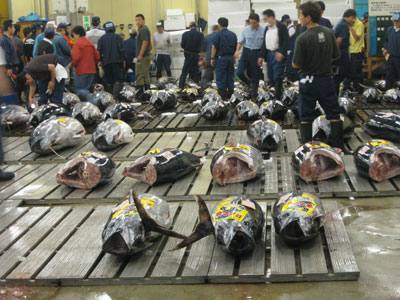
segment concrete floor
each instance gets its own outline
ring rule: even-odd
[[[209,299],[277,299],[284,300],[307,299],[374,299],[385,300],[400,299],[400,198],[386,198],[382,199],[357,199],[353,201],[340,199],[341,206],[354,206],[342,212],[361,274],[359,280],[355,282],[296,283],[279,284],[215,285],[164,286],[117,286],[95,287],[51,288],[12,287],[0,288],[0,299],[32,299],[36,300],[53,299],[67,300],[154,299],[172,300],[185,299],[198,300]]]

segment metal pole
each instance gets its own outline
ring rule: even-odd
[[[48,0],[45,0],[45,18],[48,19],[49,19],[49,9]]]
[[[199,17],[199,0],[195,0],[195,14],[197,17],[198,19]]]
[[[69,0],[66,0],[66,14],[67,22],[70,23],[70,4]]]
[[[157,22],[160,21],[160,0],[157,0]]]
[[[11,20],[13,16],[12,15],[12,0],[8,0],[8,7],[9,17]]]

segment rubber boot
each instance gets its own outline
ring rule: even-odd
[[[226,93],[226,89],[218,89],[218,93],[224,102],[225,101],[226,101],[227,94]]]
[[[234,92],[234,89],[227,89],[227,100],[228,102],[231,98]]]
[[[121,98],[121,94],[120,93],[122,89],[122,83],[120,82],[116,82],[113,86],[113,90],[112,92],[113,96],[115,99],[119,99]]]
[[[339,148],[346,154],[348,154],[344,146],[343,131],[343,123],[342,121],[339,121],[335,122],[331,122],[331,132],[329,140],[330,147],[331,146],[335,148]]]
[[[150,90],[150,84],[145,84],[144,87],[144,91]]]
[[[144,92],[144,86],[142,85],[137,85],[136,87],[137,91],[135,96],[136,100],[139,100],[140,101]]]
[[[0,181],[6,181],[10,180],[15,177],[15,174],[12,172],[6,172],[0,169]]]
[[[283,82],[280,80],[279,80],[275,82],[275,99],[277,100],[281,100],[283,91],[282,92],[283,86]]]
[[[301,143],[304,144],[308,142],[312,141],[312,123],[308,123],[304,124],[301,123],[300,125]]]

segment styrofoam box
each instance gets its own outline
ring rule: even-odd
[[[167,17],[172,16],[178,16],[183,15],[183,10],[181,9],[167,9],[166,13],[167,15]]]
[[[180,44],[182,40],[182,36],[184,32],[189,31],[187,30],[181,30],[179,31],[173,31],[169,32],[169,33],[171,37],[171,48],[176,46],[177,45],[180,49]]]
[[[167,17],[167,20],[185,20],[185,17],[182,15],[178,16],[173,16]]]
[[[186,22],[186,26],[189,27],[190,22],[195,22],[195,14],[193,13],[186,13],[185,16]]]
[[[184,19],[182,20],[165,20],[164,25],[165,30],[182,30],[186,29],[186,23]]]
[[[240,26],[244,27],[245,21],[247,19],[248,19],[250,13],[247,11],[248,12],[228,13],[224,14],[223,17],[227,18],[229,21],[229,26],[227,27],[236,26]],[[211,26],[217,24],[218,19],[221,17],[221,14],[209,14],[208,17],[208,25]]]
[[[178,69],[182,70],[184,63],[184,61],[185,59],[183,55],[181,56],[171,56],[171,69]]]
[[[209,13],[213,13],[215,14],[219,13],[221,16],[226,13],[241,12],[246,11],[250,12],[250,1],[248,0],[209,0],[208,3],[208,9]]]

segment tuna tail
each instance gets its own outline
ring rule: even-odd
[[[211,216],[207,207],[203,199],[196,195],[195,194],[195,198],[198,204],[199,210],[198,212],[199,216],[198,223],[195,229],[191,235],[185,239],[180,243],[173,249],[170,251],[174,251],[188,246],[197,241],[209,235],[214,234],[215,230],[211,220]]]
[[[131,189],[130,191],[130,199],[133,199],[134,202],[137,210],[142,220],[142,223],[145,229],[145,230],[150,231],[156,232],[169,236],[181,239],[186,239],[188,238],[184,235],[178,233],[160,225],[152,218],[148,215],[141,202],[138,198],[136,194]]]

